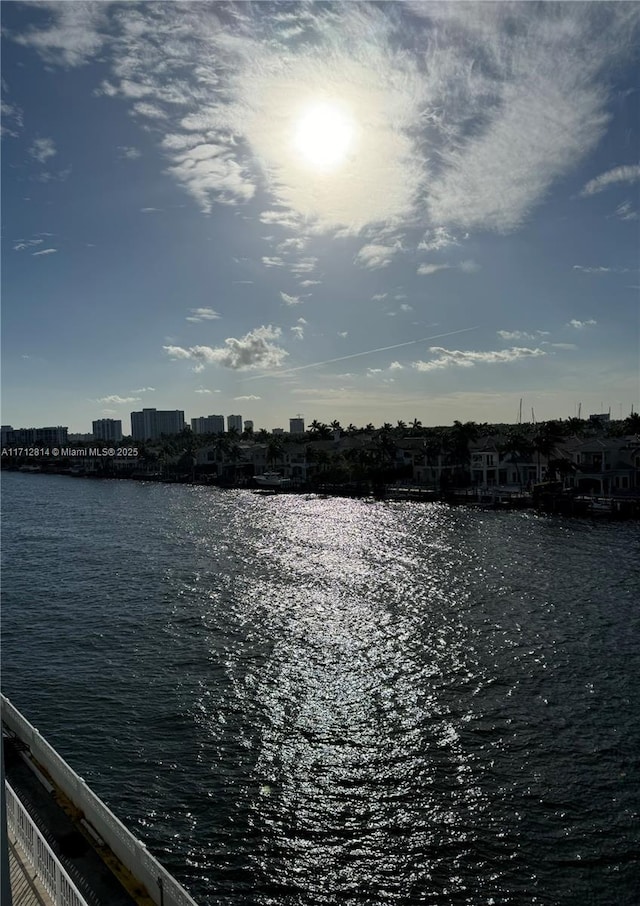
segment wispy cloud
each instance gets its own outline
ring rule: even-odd
[[[300,296],[296,296],[290,295],[284,292],[280,292],[280,295],[284,303],[288,306],[293,306],[301,304],[302,300]]]
[[[44,239],[35,238],[28,240],[17,240],[15,245],[12,247],[16,251],[21,251],[36,247],[39,245],[44,243]]]
[[[597,321],[593,319],[583,321],[576,319],[571,319],[565,326],[570,327],[581,330],[587,327],[596,325]]]
[[[549,331],[538,330],[531,332],[516,330],[511,331],[507,330],[498,330],[497,335],[502,339],[507,341],[536,340],[543,336],[549,335]]]
[[[122,159],[133,160],[137,159],[141,157],[141,153],[139,149],[135,147],[129,146],[118,146],[118,156]]]
[[[296,324],[290,328],[291,331],[297,339],[301,340],[304,339],[304,329],[308,322],[303,318],[299,318]]]
[[[39,250],[41,251],[32,252],[32,256],[40,256],[49,255],[57,252],[59,250],[52,248],[46,248],[48,249]]]
[[[210,308],[196,308],[190,309],[191,315],[186,317],[187,321],[196,323],[204,321],[215,320],[221,318],[221,315],[217,312]]]
[[[55,144],[51,138],[39,138],[34,141],[29,150],[29,155],[39,162],[44,163],[56,154],[56,149]]]
[[[132,396],[125,397],[115,394],[96,399],[96,402],[101,403],[121,405],[140,401],[140,398]]]
[[[253,401],[260,400],[262,397],[255,395],[243,395],[234,397],[234,401]]]
[[[257,368],[271,369],[280,367],[288,353],[273,342],[281,337],[281,330],[268,325],[259,327],[240,338],[226,338],[224,346],[215,348],[204,346],[194,346],[187,348],[172,345],[162,347],[171,358],[193,360],[200,365],[215,364],[234,370],[245,370]]]
[[[574,265],[573,268],[587,274],[594,274],[601,275],[611,273],[626,273],[630,271],[630,268],[611,267],[597,266],[593,267]]]
[[[144,387],[131,391],[131,393],[136,394],[150,392],[155,392],[155,388],[153,387]]]
[[[441,264],[425,263],[419,265],[417,271],[417,275],[431,275],[443,270],[457,269],[468,274],[474,273],[479,270],[479,266],[474,260],[465,260],[455,264],[451,264],[445,263]]]
[[[330,231],[365,236],[372,246],[386,244],[365,234],[371,227],[409,225],[426,232],[421,249],[435,251],[454,243],[453,237],[471,229],[507,232],[521,225],[555,182],[573,168],[599,141],[607,124],[607,93],[602,74],[634,51],[640,12],[636,4],[506,4],[409,3],[393,5],[357,4],[283,6],[277,15],[265,16],[260,4],[242,4],[227,15],[218,4],[119,4],[60,3],[47,6],[48,20],[12,37],[36,49],[49,63],[75,67],[99,56],[112,69],[101,90],[129,105],[138,119],[154,127],[164,115],[161,148],[167,159],[167,171],[207,213],[217,204],[240,205],[255,197],[258,184],[270,198],[262,219],[276,229],[293,231],[303,221],[308,234]],[[353,143],[341,167],[328,180],[295,151],[290,137],[308,106],[328,92],[339,96],[344,116],[352,118]],[[614,182],[635,180],[638,167],[618,167],[586,184],[589,195]],[[358,262],[367,268],[384,267],[387,257],[371,255]],[[185,79],[187,65],[197,78]]]
[[[387,267],[391,262],[398,251],[400,247],[371,244],[363,247],[359,250],[354,259],[354,263],[364,268],[372,270]]]
[[[631,221],[639,219],[640,215],[637,210],[634,210],[630,201],[627,200],[616,207],[616,214],[622,221]]]
[[[445,264],[431,264],[423,263],[418,266],[417,273],[419,275],[431,275],[436,273],[442,270],[450,269],[453,265]]]
[[[428,361],[417,361],[412,364],[415,369],[422,372],[427,372],[455,366],[468,368],[480,364],[505,364],[524,359],[536,358],[546,355],[545,351],[539,348],[534,349],[514,347],[505,350],[489,351],[470,351],[450,350],[440,347],[430,347],[429,351],[438,357]]]
[[[611,186],[621,183],[632,183],[640,180],[640,165],[622,165],[614,168],[599,175],[585,184],[580,194],[584,197],[599,193]]]

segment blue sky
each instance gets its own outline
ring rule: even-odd
[[[121,417],[128,432],[130,411],[147,406],[184,409],[186,416],[239,413],[261,427],[287,426],[291,416],[359,424],[419,419],[425,424],[516,420],[520,402],[540,420],[610,409],[615,418],[639,404],[639,4],[343,3],[4,3],[3,8],[2,253],[3,423],[16,427],[61,424],[88,432],[95,417]]]

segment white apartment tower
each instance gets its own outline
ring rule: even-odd
[[[132,439],[143,441],[150,439],[155,440],[164,434],[169,435],[178,434],[184,430],[185,426],[184,410],[157,410],[153,408],[146,408],[141,411],[131,413]]]
[[[191,418],[191,424],[192,430],[194,434],[220,434],[224,433],[225,427],[224,415],[211,415],[206,417]]]
[[[100,440],[113,443],[119,443],[123,437],[121,420],[104,418],[92,421],[92,432],[94,440]]]

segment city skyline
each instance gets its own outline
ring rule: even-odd
[[[287,426],[292,415],[345,425],[419,420],[433,426],[463,421],[515,423],[521,397],[539,421],[607,410],[616,418],[638,409],[638,229],[639,225],[638,4],[555,4],[178,4],[5,4],[3,8],[3,424],[60,424],[77,433],[101,418],[128,420],[131,412],[148,408],[185,410],[187,424],[209,412],[246,412],[258,427]]]

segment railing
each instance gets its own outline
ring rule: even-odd
[[[38,879],[56,906],[89,906],[80,893],[33,821],[10,784],[6,781],[6,806],[8,831],[16,837],[21,850],[35,872]]]
[[[159,906],[198,906],[189,894],[148,851],[145,845],[130,832],[55,750],[12,704],[6,697],[1,695],[2,719],[6,726],[28,745],[34,758],[44,767],[54,782],[78,809],[82,811],[87,821],[121,862],[146,889],[151,899]]]

